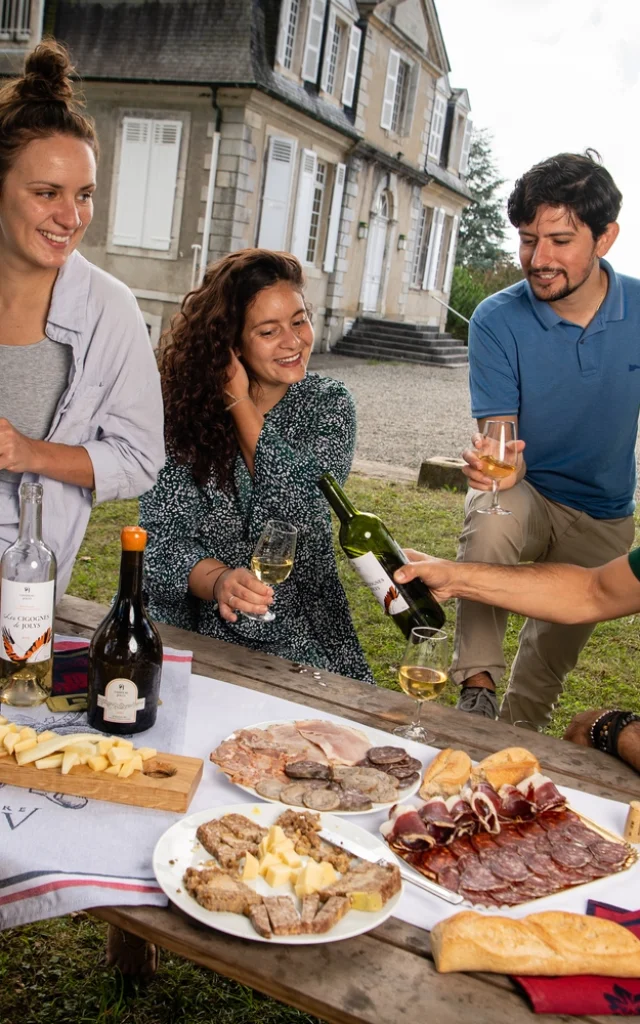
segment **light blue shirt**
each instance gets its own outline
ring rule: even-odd
[[[45,441],[85,447],[93,463],[96,502],[136,497],[152,487],[164,463],[163,408],[159,375],[145,324],[133,293],[122,283],[74,252],[58,273],[47,318],[46,337],[72,347],[72,362],[68,385],[60,399]],[[57,597],[64,595],[92,508],[91,490],[26,473],[21,480],[39,482],[43,485],[43,536],[56,555],[58,566]],[[17,537],[17,507],[14,488],[4,487],[0,489],[0,554]]]
[[[616,274],[605,260],[600,261],[610,280],[605,301],[585,329],[558,316],[548,303],[535,298],[526,280],[485,299],[473,313],[469,335],[470,382],[472,413],[476,418],[518,414],[520,436],[526,443],[527,481],[549,499],[603,519],[622,517],[633,513],[636,478],[635,447],[640,409],[640,280]]]

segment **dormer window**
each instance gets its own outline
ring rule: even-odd
[[[447,101],[444,95],[436,89],[433,105],[428,150],[428,157],[438,163],[440,160],[442,148],[446,116]]]
[[[333,26],[333,32],[327,40],[327,62],[324,89],[330,95],[335,95],[339,92],[338,85],[338,71],[343,55],[345,34],[345,27],[343,23],[336,19]]]
[[[459,174],[462,176],[466,176],[468,169],[473,126],[471,121],[466,119],[464,126],[464,132],[462,140],[461,153],[459,167]]]
[[[292,70],[295,56],[297,37],[300,20],[302,0],[283,0],[281,11],[280,29],[278,38],[277,57],[278,62],[286,69]]]
[[[417,88],[417,82],[419,71],[418,65],[408,61],[399,53],[392,49],[389,54],[380,126],[399,135],[407,135],[410,129]]]

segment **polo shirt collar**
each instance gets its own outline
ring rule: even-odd
[[[606,271],[609,281],[607,294],[596,318],[598,322],[617,321],[624,319],[625,312],[624,293],[621,281],[607,260],[600,259],[600,267]],[[528,281],[525,281],[526,292],[534,314],[542,326],[548,330],[565,321],[552,308],[548,302],[538,299],[534,294]]]

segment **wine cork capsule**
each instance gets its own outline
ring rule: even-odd
[[[136,526],[127,526],[122,529],[121,534],[121,546],[123,551],[144,551],[146,546],[147,538],[147,531],[140,527]]]
[[[624,831],[624,838],[627,842],[635,844],[640,844],[640,801],[631,801]]]

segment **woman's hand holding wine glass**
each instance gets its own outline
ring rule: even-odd
[[[297,537],[297,528],[283,521],[270,520],[266,524],[256,545],[251,560],[251,570],[257,579],[270,586],[282,583],[289,577],[293,567]],[[268,610],[263,614],[243,613],[249,618],[266,622],[272,621],[276,618],[274,611]]]

